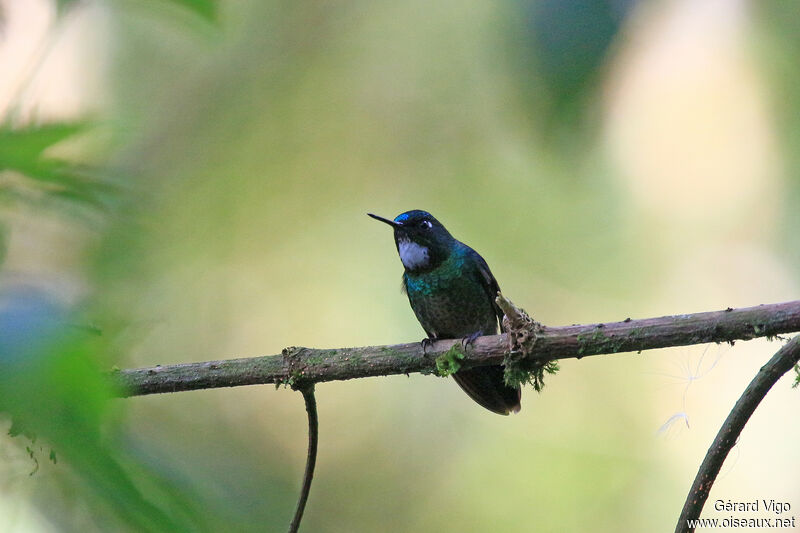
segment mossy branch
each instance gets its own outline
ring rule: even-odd
[[[782,334],[800,331],[800,300],[753,307],[634,320],[559,327],[542,326],[532,321],[527,352],[520,355],[509,350],[509,337],[512,333],[481,337],[469,345],[458,363],[463,368],[503,364],[511,353],[516,362],[541,367],[553,360],[715,342],[731,342],[762,337],[773,338]],[[130,396],[269,383],[290,385],[297,382],[314,383],[378,376],[415,373],[437,373],[436,359],[450,350],[459,340],[439,340],[424,349],[419,342],[395,345],[331,349],[292,347],[284,349],[280,355],[159,366],[111,372],[112,377],[118,386],[120,396]]]

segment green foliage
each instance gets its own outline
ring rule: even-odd
[[[201,19],[206,22],[214,23],[218,22],[219,8],[219,0],[126,0],[123,5],[128,5],[138,11],[141,10],[146,11],[148,15],[169,13],[171,11],[187,12]],[[70,4],[73,0],[66,0]]]
[[[462,365],[461,362],[465,356],[459,344],[455,343],[449,350],[438,357],[435,362],[436,364],[437,375],[441,377],[445,377],[455,373],[460,369]]]
[[[82,122],[72,123],[55,123],[14,128],[7,125],[0,126],[0,172],[7,171],[15,172],[26,178],[0,190],[0,199],[19,199],[31,196],[31,192],[69,201],[99,205],[102,192],[108,190],[108,186],[91,176],[88,170],[76,164],[48,155],[48,150],[62,142],[88,129],[90,123]]]
[[[156,500],[141,491],[128,468],[131,461],[114,445],[107,427],[113,392],[101,369],[101,354],[108,351],[108,339],[71,327],[72,316],[38,292],[7,290],[0,299],[0,330],[5,332],[0,341],[0,412],[12,418],[9,436],[28,439],[24,450],[34,465],[31,475],[40,469],[39,453],[50,447],[49,458],[55,465],[58,455],[66,459],[77,478],[71,483],[77,494],[108,509],[110,516],[126,529],[148,532],[208,531],[203,516],[188,519],[168,511],[166,505],[186,506],[182,496],[168,502]],[[153,482],[155,490],[169,491],[169,484]],[[156,472],[148,472],[147,478],[153,478]]]
[[[795,376],[795,380],[793,385],[792,386],[793,388],[797,388],[800,384],[800,365],[796,364],[795,363],[794,370],[796,375]]]
[[[214,22],[217,20],[218,12],[218,0],[154,0],[157,2],[172,4],[179,6],[209,21]],[[55,0],[56,9],[58,14],[62,15],[66,13],[71,9],[81,4],[81,0]]]
[[[217,0],[165,0],[181,6],[189,10],[203,18],[210,21],[216,21],[218,12]]]
[[[86,129],[87,123],[52,123],[50,124],[29,126],[22,128],[12,128],[7,125],[0,129],[0,169],[15,169],[25,173],[36,179],[51,181],[55,179],[53,163],[43,164],[40,159],[46,149]]]

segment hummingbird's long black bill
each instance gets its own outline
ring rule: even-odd
[[[366,213],[372,218],[378,220],[387,224],[393,227],[397,227],[403,225],[399,223],[370,213]]]

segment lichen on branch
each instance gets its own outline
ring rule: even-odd
[[[437,376],[445,377],[455,373],[462,367],[462,361],[467,357],[459,344],[454,344],[450,349],[435,359]]]
[[[496,302],[504,314],[502,322],[507,340],[507,351],[503,360],[504,370],[504,377],[506,384],[512,387],[518,387],[524,384],[531,384],[538,393],[544,386],[544,374],[556,374],[560,368],[557,361],[530,357],[534,349],[540,333],[544,331],[544,326],[534,320],[522,309],[517,307],[506,297],[498,291]]]

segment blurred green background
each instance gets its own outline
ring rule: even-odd
[[[113,400],[100,373],[108,369],[279,353],[284,346],[339,347],[416,341],[424,335],[399,288],[401,269],[389,229],[365,217],[368,211],[391,217],[410,208],[426,209],[486,258],[505,293],[542,323],[557,325],[691,312],[790,300],[798,297],[800,86],[800,14],[790,2],[536,0],[509,2],[278,2],[259,0],[1,0],[0,5],[0,243],[0,430],[0,531],[283,531],[291,518],[306,454],[306,421],[301,396],[291,390],[260,386]],[[667,531],[673,528],[687,491],[712,437],[747,383],[780,344],[757,341],[566,360],[541,395],[526,389],[521,414],[504,419],[479,408],[451,382],[419,374],[318,385],[321,441],[317,472],[302,530],[312,532],[503,531]],[[788,376],[767,397],[745,430],[711,494],[711,500],[774,498],[800,510],[799,397]]]

